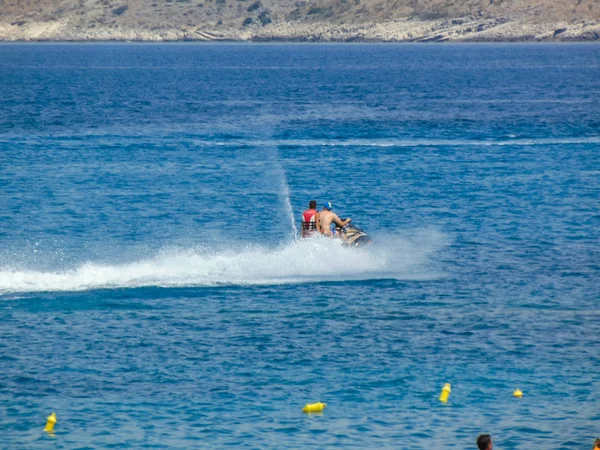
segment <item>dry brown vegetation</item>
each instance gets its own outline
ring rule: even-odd
[[[496,40],[537,39],[594,40],[600,38],[600,0],[305,0],[50,0],[0,0],[0,39],[107,40],[239,39],[348,40]]]

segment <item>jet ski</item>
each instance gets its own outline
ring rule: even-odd
[[[370,244],[374,241],[367,235],[367,233],[357,226],[349,222],[346,226],[342,227],[336,226],[335,229],[334,237],[341,239],[344,246],[351,247],[359,247]],[[343,221],[344,219],[340,219]]]

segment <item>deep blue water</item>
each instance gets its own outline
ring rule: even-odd
[[[491,433],[497,449],[589,449],[600,432],[600,307],[600,46],[592,45],[30,45],[0,45],[0,439],[2,448],[396,448],[401,449],[474,448],[478,433]],[[366,229],[376,241],[372,247],[348,250],[327,239],[297,241],[295,234],[300,215],[310,199],[333,202],[336,211]],[[302,405],[319,400],[328,403],[323,415],[304,415]],[[58,420],[54,437],[42,432],[46,417],[55,410]],[[449,403],[436,400],[445,382],[453,384]],[[521,400],[511,397],[517,387],[525,393]]]

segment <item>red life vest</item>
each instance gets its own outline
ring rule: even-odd
[[[317,212],[316,209],[309,209],[302,213],[302,226],[301,233],[302,237],[307,237],[314,233],[317,230],[316,217]]]

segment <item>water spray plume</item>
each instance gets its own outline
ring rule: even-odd
[[[445,245],[444,236],[432,234],[421,237],[427,241],[410,241],[394,235],[365,248],[344,248],[339,241],[321,237],[294,241],[272,248],[251,244],[240,250],[214,250],[210,248],[166,248],[155,256],[127,263],[109,264],[90,261],[67,270],[47,271],[16,269],[0,265],[0,294],[21,292],[58,291],[77,291],[102,288],[129,288],[149,286],[180,287],[227,285],[257,285],[350,280],[383,279],[421,280],[437,278],[441,275],[429,267],[433,253]]]

